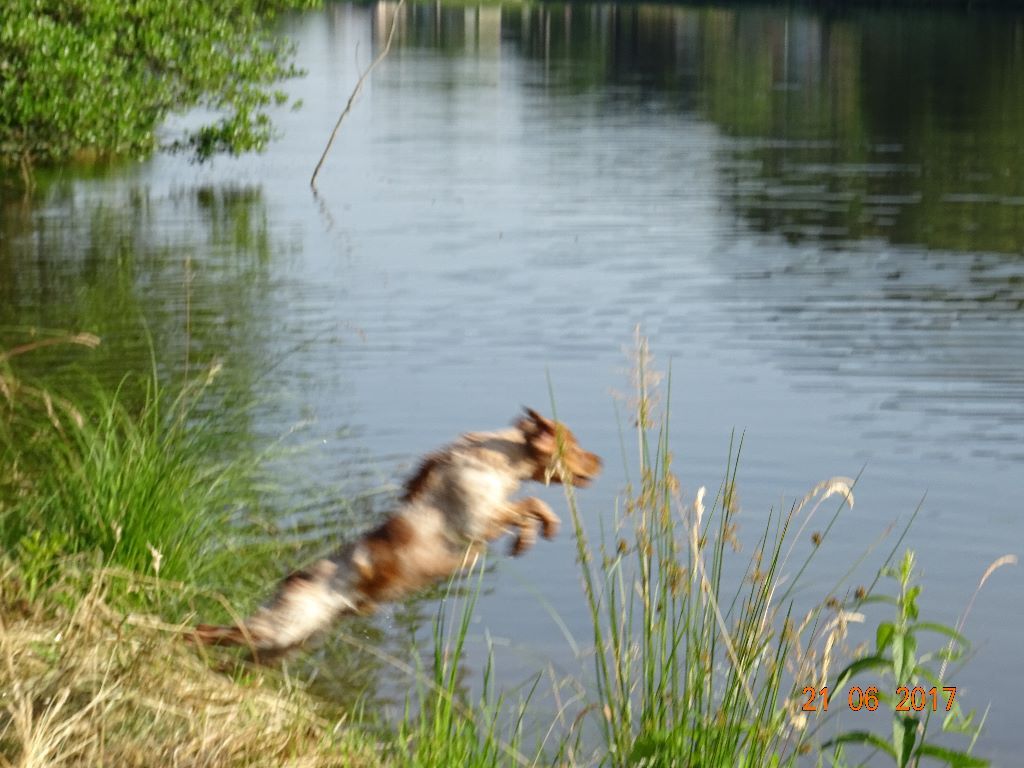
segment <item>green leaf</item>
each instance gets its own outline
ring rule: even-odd
[[[915,755],[934,758],[943,761],[951,768],[983,768],[990,765],[990,761],[961,752],[929,744],[922,744],[917,750]]]
[[[886,605],[898,606],[899,602],[896,598],[885,595],[869,595],[859,601],[861,605],[875,603],[888,604]]]
[[[916,740],[917,718],[910,716],[904,716],[893,720],[893,743],[899,768],[904,768],[908,765]]]
[[[899,580],[904,585],[908,584],[910,580],[910,576],[913,570],[914,558],[914,554],[912,550],[906,550],[899,566]]]
[[[832,689],[837,691],[843,687],[845,683],[857,674],[867,669],[886,670],[890,668],[891,664],[890,660],[880,655],[871,655],[873,656],[864,657],[855,661],[850,664],[840,672]]]
[[[917,644],[916,638],[913,634],[907,633],[902,639],[903,652],[902,657],[903,673],[903,677],[897,677],[897,683],[901,682],[907,684],[914,682],[911,678],[915,675],[916,660],[915,655]]]
[[[955,647],[946,647],[937,651],[934,656],[940,660],[948,662],[952,662],[959,661],[965,655],[966,651]]]
[[[958,702],[954,701],[953,705],[949,712],[945,715],[941,728],[943,732],[960,733],[973,733],[975,729],[973,723],[975,715],[974,711],[965,714]]]
[[[969,642],[966,637],[959,632],[952,628],[942,624],[934,622],[919,622],[914,625],[915,632],[920,630],[933,632],[944,635],[959,644],[964,646],[968,646]]]
[[[887,648],[891,642],[895,631],[895,626],[890,622],[881,622],[876,631],[876,649],[879,654]]]
[[[876,734],[864,731],[850,731],[839,735],[831,740],[825,742],[822,746],[823,749],[828,747],[851,743],[858,743],[871,745],[885,752],[895,758],[896,753],[892,746],[881,738]]]
[[[892,644],[892,669],[897,685],[902,685],[907,682],[904,673],[905,667],[904,656],[906,647],[903,636],[897,632],[894,636]]]
[[[914,620],[918,618],[919,613],[917,605],[917,600],[923,588],[919,585],[910,589],[907,593],[905,600],[904,610],[905,614],[909,619]]]

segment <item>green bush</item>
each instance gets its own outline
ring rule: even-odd
[[[192,149],[200,158],[222,151],[237,153],[262,147],[272,133],[265,107],[285,98],[272,84],[295,74],[289,45],[273,36],[266,23],[282,9],[312,6],[317,0],[127,0],[7,0],[0,27],[0,165],[20,166],[26,176],[35,163],[64,161],[72,158],[123,155],[145,156],[157,147],[157,128],[168,115],[198,106],[212,110],[212,121],[169,141],[171,147]]]

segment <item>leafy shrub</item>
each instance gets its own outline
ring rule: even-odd
[[[237,153],[262,147],[272,133],[265,107],[286,97],[271,85],[296,72],[290,60],[290,45],[272,35],[266,23],[281,9],[312,6],[317,0],[127,0],[7,0],[0,28],[0,165],[20,165],[26,177],[33,163],[62,161],[78,156],[147,155],[157,147],[157,128],[169,114],[200,106],[214,111],[213,121],[171,141],[171,146],[192,149],[201,159],[222,151]]]

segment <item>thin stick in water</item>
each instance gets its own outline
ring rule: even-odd
[[[344,119],[351,110],[357,97],[361,91],[366,80],[374,69],[389,53],[397,28],[399,19],[405,0],[400,0],[396,6],[388,35],[384,47],[367,68],[360,76],[350,95],[345,107],[341,113],[331,133],[326,145],[310,179],[310,185],[315,194],[317,190],[316,180],[323,164],[331,148]]]

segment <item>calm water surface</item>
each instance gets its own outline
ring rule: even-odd
[[[855,511],[841,519],[811,578],[829,585],[895,521],[904,521],[927,495],[908,542],[921,557],[924,617],[954,623],[991,560],[1024,547],[1024,19],[1016,16],[864,11],[825,14],[764,8],[572,5],[407,8],[396,45],[344,125],[313,198],[306,184],[320,150],[362,67],[382,43],[395,6],[383,3],[366,7],[339,5],[294,19],[286,28],[309,75],[289,85],[305,106],[277,117],[284,136],[265,155],[199,166],[168,156],[92,177],[66,175],[50,180],[31,202],[4,191],[0,238],[0,325],[8,345],[34,327],[94,330],[106,343],[82,362],[113,378],[149,363],[143,321],[167,372],[220,358],[231,383],[262,403],[255,412],[223,414],[230,430],[257,443],[285,435],[307,449],[281,468],[282,485],[302,509],[286,522],[351,516],[358,527],[386,502],[370,492],[400,478],[421,453],[468,429],[501,427],[525,404],[550,410],[549,376],[561,417],[606,460],[607,474],[579,497],[590,520],[609,513],[625,480],[613,391],[629,390],[627,348],[639,323],[662,367],[672,366],[675,456],[686,494],[721,479],[732,429],[746,432],[740,476],[743,521],[749,530],[825,476],[861,472]],[[479,671],[486,636],[496,646],[498,678],[513,686],[549,665],[555,676],[585,677],[590,662],[572,651],[588,637],[571,537],[566,533],[517,562],[495,557],[477,613],[471,664]],[[1023,571],[1004,568],[985,586],[966,625],[977,654],[956,681],[968,706],[992,706],[983,750],[1008,766],[1016,761],[1024,669],[1018,637],[1024,628]],[[387,687],[391,672],[339,643],[320,649],[311,665],[329,688]],[[425,648],[434,602],[389,611],[352,632],[405,658],[413,629]],[[553,488],[540,493],[561,511],[565,502]],[[860,572],[868,581],[887,541]]]

